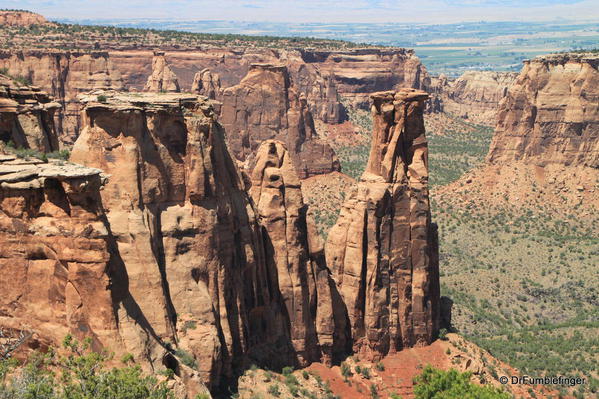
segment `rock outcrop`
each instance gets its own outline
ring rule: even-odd
[[[327,264],[331,269],[348,310],[354,350],[371,357],[377,357],[408,347],[426,345],[433,341],[438,327],[439,301],[438,249],[436,227],[431,221],[428,193],[428,155],[423,119],[423,107],[428,96],[426,92],[410,89],[405,89],[398,92],[382,92],[373,94],[373,141],[367,167],[357,187],[344,204],[337,223],[330,231],[326,249]]]
[[[5,25],[17,27],[28,27],[34,25],[44,25],[49,23],[42,15],[27,11],[5,10],[0,12],[0,25]]]
[[[444,111],[476,123],[491,125],[495,124],[500,101],[506,96],[508,88],[516,81],[517,73],[482,71],[470,71],[465,73],[457,79],[450,81],[443,75],[433,79],[429,90],[432,95],[433,112]]]
[[[313,119],[304,96],[298,94],[291,85],[287,68],[282,65],[254,64],[244,79],[237,85],[223,90],[221,120],[227,132],[228,143],[235,156],[241,160],[252,160],[261,142],[270,139],[276,139],[284,142],[291,156],[296,171],[301,178],[340,170],[339,162],[331,147],[320,139],[315,131]]]
[[[79,94],[97,89],[112,89],[119,90],[123,88],[123,83],[119,71],[115,68],[106,52],[69,52],[49,50],[11,51],[2,50],[0,54],[0,68],[5,68],[10,75],[24,77],[35,85],[48,92],[62,107],[56,114],[56,127],[60,142],[67,145],[72,145],[77,137],[81,127],[81,105],[77,98]]]
[[[144,88],[144,91],[155,92],[173,92],[177,93],[181,91],[177,77],[170,67],[165,57],[165,52],[154,52],[154,56],[152,62],[152,72],[148,79]]]
[[[205,96],[211,99],[216,99],[221,97],[221,83],[219,75],[215,73],[213,73],[208,69],[206,68],[196,74],[193,81],[191,91],[198,94]]]
[[[599,168],[599,57],[595,54],[558,54],[540,57],[524,63],[523,69],[515,82],[509,90],[499,109],[497,126],[487,159],[492,164],[503,164],[520,160],[539,166],[553,165],[576,166]]]
[[[319,236],[316,232],[312,221],[308,219],[302,195],[300,180],[293,166],[293,162],[289,153],[282,142],[267,139],[259,148],[256,158],[256,164],[252,173],[252,183],[251,192],[260,221],[267,233],[266,258],[276,272],[277,282],[286,311],[290,321],[292,343],[301,365],[306,365],[313,361],[323,360],[327,362],[346,352],[348,340],[345,307],[340,298],[325,262],[324,249]]]
[[[57,161],[23,160],[10,155],[0,155],[0,271],[0,284],[2,288],[0,298],[0,326],[7,328],[35,333],[33,347],[59,343],[69,332],[79,338],[92,337],[94,348],[107,347],[114,350],[118,340],[106,267],[110,258],[109,241],[99,194],[103,180],[99,170]]]
[[[208,100],[194,95],[137,93],[133,95],[106,93],[106,103],[96,102],[96,95],[84,97],[86,126],[74,147],[71,159],[103,170],[113,176],[101,193],[111,234],[115,242],[114,268],[121,271],[113,279],[112,293],[120,332],[126,350],[158,367],[163,360],[164,346],[171,342],[197,360],[199,376],[213,389],[224,383],[248,357],[258,364],[279,365],[293,363],[294,352],[290,342],[289,321],[284,314],[275,272],[265,258],[264,239],[240,174],[224,143],[224,133]]]
[[[37,87],[23,85],[4,75],[0,75],[0,141],[7,145],[10,141],[18,148],[27,148],[43,152],[49,152],[58,150],[58,141],[54,121],[54,113],[62,107]]]

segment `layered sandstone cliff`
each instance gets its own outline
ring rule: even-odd
[[[177,77],[170,67],[165,57],[165,52],[154,52],[154,56],[152,62],[152,72],[147,81],[143,91],[158,92],[179,92],[181,91]]]
[[[326,249],[327,264],[331,269],[348,310],[354,350],[375,358],[407,347],[426,345],[433,340],[438,328],[439,310],[438,249],[436,227],[431,221],[428,191],[428,153],[423,121],[423,107],[428,95],[422,91],[406,89],[396,92],[384,92],[373,94],[373,141],[367,167],[357,187],[345,202],[336,225],[330,231]]]
[[[276,272],[277,282],[286,311],[290,320],[292,344],[299,357],[300,364],[306,365],[313,361],[323,360],[327,362],[340,355],[346,353],[348,340],[345,307],[340,298],[325,262],[324,249],[313,223],[307,216],[307,208],[304,204],[299,177],[294,168],[291,156],[282,142],[267,139],[260,147],[257,153],[255,166],[252,173],[252,182],[251,193],[261,222],[267,233],[266,258]]]
[[[37,160],[22,160],[10,155],[0,155],[0,271],[0,284],[2,288],[0,298],[0,325],[5,328],[35,333],[32,347],[59,343],[69,332],[80,338],[91,337],[95,348],[106,346],[112,350],[117,342],[116,324],[106,267],[110,258],[108,232],[104,223],[104,213],[100,203],[101,171],[58,161],[47,163]]]
[[[61,108],[59,104],[55,102],[44,92],[37,87],[21,85],[10,77],[0,75],[0,142],[6,144],[11,143],[18,148],[28,148],[43,152],[50,152],[58,149],[58,143],[54,120],[55,111]]]
[[[4,68],[12,76],[19,76],[24,77],[50,94],[62,105],[62,109],[56,112],[56,128],[58,132],[60,142],[69,145],[75,141],[82,126],[80,118],[81,105],[77,98],[79,94],[96,89],[123,89],[123,83],[120,73],[114,66],[106,52],[67,52],[48,50],[11,51],[3,50],[0,54],[0,68]]]
[[[301,178],[333,171],[340,170],[339,162],[332,148],[318,137],[314,127],[314,123],[304,95],[299,95],[291,84],[287,68],[283,65],[253,64],[247,76],[237,85],[223,90],[221,115],[220,119],[227,132],[227,140],[232,151],[238,159],[251,161],[261,142],[270,139],[282,140],[290,153],[296,171]]]
[[[591,54],[560,54],[540,57],[524,63],[524,68],[500,105],[495,133],[487,159],[491,164],[502,164],[520,160],[539,166],[555,164],[560,165],[599,168],[599,56]]]
[[[433,111],[437,112],[442,111],[450,113],[473,122],[489,125],[495,125],[500,102],[507,94],[508,88],[514,83],[518,75],[517,73],[485,71],[470,71],[465,73],[456,80],[449,80],[443,75],[433,79],[429,90],[432,96]]]

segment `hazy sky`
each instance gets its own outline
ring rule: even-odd
[[[0,8],[11,8],[28,9],[42,14],[50,18],[96,19],[105,18],[164,18],[173,19],[267,21],[278,22],[426,22],[435,23],[488,20],[546,20],[560,18],[580,20],[599,20],[599,0],[394,0],[331,0],[327,1],[305,0],[149,0],[0,0]]]

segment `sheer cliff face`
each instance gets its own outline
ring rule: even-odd
[[[56,127],[58,131],[60,143],[71,144],[75,141],[81,127],[80,112],[82,107],[76,97],[80,94],[95,89],[123,89],[123,83],[120,73],[113,65],[106,52],[83,53],[52,51],[34,51],[11,52],[7,50],[0,52],[0,68],[6,68],[10,75],[27,77],[33,84],[45,90],[51,95],[62,105],[62,109],[56,112]]]
[[[301,184],[289,153],[282,142],[269,140],[260,145],[256,158],[256,165],[252,173],[252,186],[250,191],[262,224],[267,233],[266,258],[272,269],[276,271],[277,283],[286,312],[290,320],[292,345],[297,353],[299,363],[303,365],[323,359],[328,362],[345,351],[347,342],[346,313],[328,269],[325,264],[324,253],[320,238],[314,228],[312,221],[308,220],[301,190]]]
[[[104,347],[114,350],[118,341],[106,267],[110,258],[108,233],[99,199],[99,190],[102,183],[99,170],[60,162],[24,161],[13,156],[0,154],[0,271],[0,284],[2,288],[0,298],[0,323],[2,327],[35,332],[29,346],[35,347],[59,343],[68,332],[79,338],[90,337],[96,349]]]
[[[354,350],[369,356],[376,357],[407,347],[429,344],[438,330],[439,306],[438,254],[436,226],[431,224],[428,191],[427,145],[422,115],[424,102],[428,96],[424,91],[406,89],[398,92],[381,92],[373,95],[373,141],[367,167],[356,189],[344,204],[338,222],[330,231],[326,249],[327,263],[334,275],[347,308],[351,327]]]
[[[196,74],[193,81],[191,91],[198,94],[205,96],[211,99],[220,99],[222,94],[221,91],[221,85],[220,76],[206,68]]]
[[[495,133],[487,159],[492,164],[502,164],[520,160],[539,166],[553,165],[577,166],[599,168],[599,110],[597,106],[599,102],[599,59],[598,55],[582,54],[561,54],[541,57],[525,62],[523,69],[500,106]]]
[[[311,113],[308,108],[305,96],[299,95],[291,85],[287,68],[281,65],[254,64],[245,78],[237,85],[223,90],[221,120],[227,132],[227,139],[231,149],[236,157],[241,160],[252,160],[261,142],[270,139],[277,139],[283,141],[290,153],[296,171],[301,178],[323,173],[339,170],[339,162],[332,148],[321,140],[316,133]]]
[[[500,101],[507,95],[508,89],[514,82],[518,75],[514,73],[507,73],[487,71],[471,71],[465,73],[454,81],[449,81],[442,75],[431,84],[431,92],[435,94],[433,101],[440,101],[442,105],[442,110],[477,123],[491,125],[495,124]]]
[[[51,97],[36,87],[19,85],[9,77],[0,75],[0,142],[7,143],[11,142],[18,148],[28,148],[43,152],[50,152],[58,149],[58,143],[54,120],[54,112],[60,108],[60,104],[53,102]]]

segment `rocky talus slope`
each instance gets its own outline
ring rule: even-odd
[[[147,81],[143,91],[154,92],[179,92],[181,91],[177,77],[170,67],[163,52],[157,51],[159,52],[154,52],[154,56],[152,62],[152,72]]]
[[[431,222],[428,189],[427,143],[423,124],[423,106],[428,97],[426,92],[410,89],[397,92],[382,92],[373,94],[373,140],[367,167],[356,188],[344,203],[337,224],[330,230],[326,248],[327,262],[332,271],[348,310],[354,350],[374,358],[408,347],[427,345],[432,341],[438,328],[439,310],[438,254],[436,228]]]
[[[63,107],[56,113],[56,125],[61,143],[72,145],[76,139],[81,129],[81,105],[77,98],[78,95],[95,89],[112,89],[119,90],[123,88],[123,83],[120,73],[112,63],[107,52],[96,51],[88,52],[69,52],[54,50],[27,50],[21,51],[1,50],[0,55],[0,67],[12,76],[23,77],[47,92],[57,100]]]
[[[12,142],[16,148],[27,148],[44,152],[49,152],[57,150],[59,146],[54,121],[54,113],[62,107],[57,103],[45,92],[41,91],[38,87],[22,85],[9,77],[0,74],[0,141],[5,144]]]
[[[313,119],[304,95],[298,94],[291,84],[287,68],[283,65],[254,64],[246,76],[238,85],[224,89],[222,97],[222,107],[220,119],[227,132],[227,141],[233,153],[238,159],[252,162],[258,147],[263,140],[276,139],[283,141],[291,155],[295,170],[301,178],[339,170],[339,162],[332,148],[317,136]]]
[[[443,111],[468,120],[472,122],[487,125],[495,125],[500,102],[507,94],[508,89],[515,81],[518,75],[517,73],[485,71],[468,71],[455,80],[450,80],[444,75],[431,79],[430,91],[432,96],[433,111],[438,112]]]

